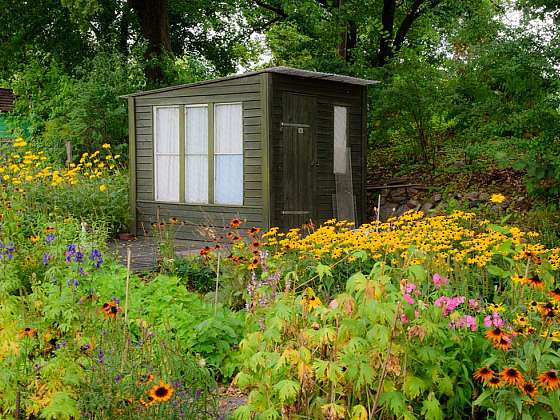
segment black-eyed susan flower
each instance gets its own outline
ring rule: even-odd
[[[544,288],[544,282],[538,275],[534,275],[534,276],[528,278],[526,284],[530,286],[529,287],[537,289],[540,289]]]
[[[253,227],[249,229],[248,234],[252,236],[254,236],[260,233],[261,231],[261,229],[257,227]]]
[[[488,367],[483,367],[476,370],[473,375],[473,378],[481,382],[487,382],[493,377],[495,373]]]
[[[492,376],[486,383],[486,385],[490,387],[495,389],[500,388],[503,384],[499,377],[497,376]]]
[[[171,385],[167,384],[160,380],[160,383],[149,390],[149,396],[153,398],[154,401],[159,402],[163,402],[167,401],[173,396],[174,390]]]
[[[30,338],[36,335],[37,334],[37,330],[29,327],[26,327],[18,333],[18,336],[21,338],[27,337]]]
[[[140,384],[147,384],[153,382],[154,379],[154,375],[150,374],[142,374],[138,380],[139,385]]]
[[[553,391],[560,386],[560,379],[556,370],[555,369],[551,369],[539,375],[538,379],[540,387],[547,391]]]
[[[302,297],[302,303],[304,306],[305,311],[309,311],[321,306],[322,303],[320,299],[316,296],[314,291],[310,288],[307,288]]]
[[[492,342],[493,346],[498,349],[505,351],[509,350],[511,347],[511,338],[508,336],[503,336],[498,340]]]
[[[503,382],[510,385],[518,387],[522,386],[525,382],[522,374],[516,368],[508,367],[503,369],[500,373],[500,377]]]
[[[557,287],[549,292],[549,295],[554,302],[559,303],[560,303],[560,288]]]
[[[145,400],[142,398],[140,398],[139,402],[144,408],[148,408],[154,404],[155,402],[154,398],[150,395],[148,395]]]
[[[241,225],[242,221],[238,218],[233,218],[230,222],[229,224],[231,228],[236,229]]]
[[[513,321],[516,324],[520,326],[526,326],[529,324],[529,320],[528,317],[524,314],[522,314],[518,313]]]
[[[532,399],[534,399],[537,393],[537,388],[533,381],[527,381],[522,384],[519,388],[524,394],[528,396]]]

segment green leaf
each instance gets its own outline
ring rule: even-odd
[[[320,264],[318,264],[315,268],[315,270],[319,276],[320,279],[322,280],[324,276],[332,277],[332,272],[330,267],[326,265]]]
[[[406,379],[403,388],[404,393],[408,398],[414,399],[418,397],[427,387],[425,382],[420,378],[412,375],[408,375]]]
[[[497,266],[493,265],[487,265],[487,270],[491,275],[502,278],[507,278],[509,275],[509,273],[501,268]]]
[[[243,405],[237,408],[233,413],[233,418],[236,420],[251,420],[253,417],[253,412],[252,406],[247,404],[248,405]]]
[[[439,401],[435,397],[434,393],[432,391],[428,397],[428,398],[424,400],[422,407],[421,414],[428,420],[439,420],[443,419],[443,412],[441,409]]]
[[[49,419],[69,419],[73,417],[76,418],[80,415],[78,408],[77,403],[67,392],[61,391],[57,391],[53,396],[50,403],[42,412],[42,417]]]
[[[484,401],[490,396],[492,395],[493,391],[489,389],[483,391],[473,403],[473,406],[481,406]]]
[[[421,265],[414,265],[410,267],[407,269],[409,275],[412,275],[417,282],[421,282],[427,279],[427,274],[425,268]]]
[[[292,380],[285,379],[279,382],[274,386],[274,390],[277,392],[281,403],[288,402],[293,402],[296,398],[299,392],[300,387],[299,383]]]

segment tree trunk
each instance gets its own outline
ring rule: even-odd
[[[385,65],[387,61],[392,55],[392,46],[395,12],[396,4],[396,0],[384,0],[384,3],[382,11],[382,34],[381,34],[379,50],[376,64],[381,67]]]
[[[147,80],[155,84],[161,83],[164,79],[163,69],[159,60],[164,53],[171,51],[170,29],[167,0],[127,0],[130,7],[135,11],[139,21],[141,32],[148,42],[148,46],[145,55],[147,62],[145,69]]]

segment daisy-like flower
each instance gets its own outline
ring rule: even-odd
[[[303,296],[302,297],[302,303],[304,306],[305,310],[312,310],[317,307],[319,307],[322,303],[320,299],[316,296],[314,291],[310,288],[307,288]]]
[[[508,367],[510,368],[505,368],[500,372],[500,376],[501,380],[507,384],[518,387],[522,386],[525,382],[525,381],[521,373],[516,368]]]
[[[179,223],[177,218],[175,217],[171,217],[169,220],[170,223],[174,225],[178,224]]]
[[[537,288],[542,289],[544,286],[544,281],[541,279],[540,279],[538,275],[534,275],[534,276],[527,279],[526,282],[531,288]]]
[[[549,292],[549,295],[554,302],[559,303],[560,303],[560,288],[558,287]]]
[[[148,408],[155,403],[155,402],[154,398],[150,395],[148,395],[145,401],[142,397],[139,401],[141,405],[145,408]]]
[[[533,311],[537,311],[539,307],[539,303],[537,301],[533,300],[534,301],[530,301],[528,305],[529,310]]]
[[[152,397],[155,402],[163,402],[167,401],[173,396],[174,390],[172,386],[160,380],[160,384],[153,387],[149,390],[149,396]]]
[[[253,258],[251,262],[248,267],[251,270],[253,270],[257,268],[258,267],[259,259],[257,258]]]
[[[256,235],[261,232],[261,229],[257,227],[252,227],[248,232],[248,234],[252,236]]]
[[[486,338],[494,342],[498,341],[502,338],[507,337],[507,335],[501,328],[497,327],[490,329],[485,333]]]
[[[540,374],[538,378],[540,387],[547,391],[553,391],[560,386],[560,379],[556,370],[555,369],[551,369],[541,374]]]
[[[27,337],[31,338],[37,334],[37,330],[29,327],[26,327],[18,333],[18,335],[20,338]]]
[[[230,222],[229,224],[231,228],[236,229],[240,226],[242,222],[241,221],[239,218],[233,218]]]
[[[537,393],[537,388],[533,381],[528,381],[524,383],[518,388],[524,393],[524,394],[528,396],[532,399],[534,399]]]
[[[521,326],[527,326],[529,322],[529,321],[526,315],[517,313],[516,317],[513,322],[518,325]]]
[[[501,304],[490,303],[487,308],[490,313],[496,312],[499,313],[504,311],[504,309],[503,304],[499,303]]]
[[[505,351],[509,350],[511,347],[511,338],[508,336],[503,336],[498,340],[493,342],[493,346],[498,349]]]
[[[494,371],[493,371],[488,367],[483,367],[476,370],[473,375],[473,378],[481,382],[487,382],[492,378],[494,377]]]
[[[503,195],[499,193],[495,193],[497,194],[492,194],[489,201],[495,204],[499,204],[503,203],[506,199],[507,198]]]
[[[503,384],[499,377],[497,376],[492,376],[486,383],[486,385],[490,387],[495,389],[500,388]]]
[[[200,249],[199,254],[202,256],[206,256],[211,250],[212,249],[208,246],[204,246],[206,247]]]
[[[154,376],[151,374],[144,374],[142,375],[141,375],[138,381],[138,383],[142,384],[146,384],[154,381]]]
[[[118,305],[115,301],[111,301],[103,304],[101,310],[106,318],[110,318],[115,319],[118,313],[123,311],[122,310],[122,309],[118,307]]]

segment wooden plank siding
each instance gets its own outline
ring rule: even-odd
[[[335,178],[333,170],[334,136],[334,105],[348,106],[349,143],[351,150],[353,187],[356,198],[356,212],[358,224],[365,221],[366,208],[365,185],[365,165],[366,159],[364,122],[363,97],[366,88],[362,86],[276,74],[272,74],[270,139],[271,143],[271,224],[286,229],[292,226],[284,226],[282,213],[284,188],[282,177],[283,169],[282,157],[283,153],[282,134],[280,127],[282,120],[282,93],[287,92],[311,95],[317,98],[317,111],[315,129],[318,164],[316,169],[317,191],[309,191],[315,196],[316,213],[319,219],[314,222],[320,223],[333,217],[333,196],[335,192]]]
[[[220,81],[206,85],[186,87],[134,97],[135,159],[136,229],[139,236],[143,231],[151,232],[151,225],[155,222],[175,217],[186,224],[177,230],[176,240],[209,240],[206,228],[221,230],[235,216],[247,221],[247,225],[260,227],[265,229],[269,227],[264,195],[263,170],[265,166],[263,139],[267,137],[263,131],[263,116],[264,108],[262,92],[262,84],[266,79],[258,75],[240,79]],[[196,205],[181,203],[163,203],[154,201],[153,107],[160,105],[179,105],[225,103],[241,101],[243,116],[243,144],[244,162],[243,166],[244,198],[244,206],[204,205]]]

